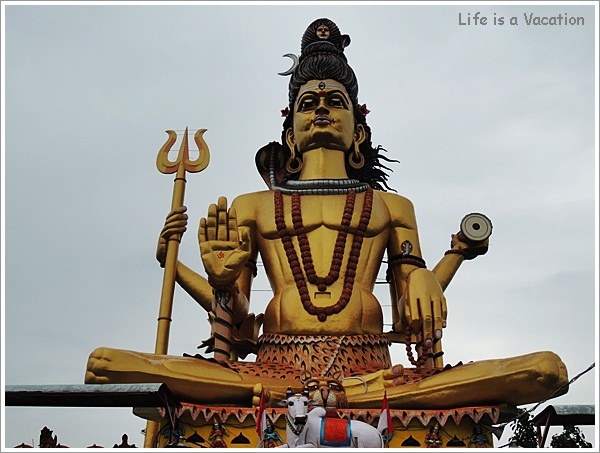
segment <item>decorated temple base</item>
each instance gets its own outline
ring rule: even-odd
[[[516,409],[497,406],[482,406],[440,410],[390,410],[394,429],[393,436],[387,446],[391,448],[413,447],[434,447],[441,448],[450,447],[493,448],[492,425],[500,423],[516,413]],[[215,421],[219,423],[220,436],[228,448],[258,448],[258,436],[256,430],[256,418],[259,408],[225,407],[205,406],[182,403],[182,406],[169,414],[168,410],[161,408],[154,411],[133,411],[140,417],[160,421],[160,429],[157,443],[157,447],[164,447],[182,440],[189,447],[201,448],[210,447],[214,440]],[[376,426],[382,409],[338,409],[330,414],[345,419],[359,420]],[[286,433],[285,408],[268,408],[266,413],[281,438],[285,443]]]

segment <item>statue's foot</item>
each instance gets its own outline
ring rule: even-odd
[[[383,371],[381,376],[383,380],[383,385],[387,388],[401,385],[405,383],[404,374],[405,369],[403,365],[399,364],[388,369]]]
[[[390,368],[381,370],[367,375],[346,377],[343,380],[343,384],[347,395],[365,393],[388,388],[399,386],[405,383],[404,374],[404,369],[403,365],[399,364]]]
[[[241,405],[250,405],[254,396],[254,386],[262,382],[256,377],[241,375],[216,362],[197,358],[160,355],[107,348],[99,348],[90,353],[85,376],[85,384],[165,383],[176,397],[182,401],[209,404],[216,402],[224,404],[235,403]]]
[[[253,407],[257,407],[260,405],[260,401],[262,393],[264,392],[265,405],[266,404],[268,404],[270,400],[271,396],[270,392],[266,390],[265,389],[262,383],[257,383],[259,384],[254,385],[253,390],[252,405]]]

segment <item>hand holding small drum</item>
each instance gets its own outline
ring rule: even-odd
[[[480,213],[472,213],[465,216],[461,221],[459,233],[453,237],[453,242],[450,246],[454,247],[454,238],[463,243],[462,247],[458,248],[455,252],[460,253],[466,260],[470,260],[480,255],[487,253],[489,242],[489,237],[491,236],[493,227],[490,219],[486,216]]]

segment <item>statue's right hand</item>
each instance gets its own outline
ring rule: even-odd
[[[212,204],[209,209],[207,218],[201,218],[198,234],[201,256],[205,269],[211,284],[225,287],[233,284],[241,272],[250,257],[250,236],[247,227],[238,232],[238,226],[235,208],[227,209],[227,201],[225,197],[220,197],[217,204]]]
[[[162,267],[164,267],[166,258],[167,246],[169,239],[176,235],[183,235],[187,228],[188,219],[188,215],[185,213],[187,209],[184,205],[171,211],[167,216],[163,229],[161,230],[156,253],[156,257]]]

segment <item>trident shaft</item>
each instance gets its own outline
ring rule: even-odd
[[[206,129],[200,129],[194,134],[194,139],[199,151],[199,157],[191,162],[189,155],[188,142],[188,129],[186,128],[176,161],[168,160],[168,153],[176,140],[177,134],[171,130],[166,131],[169,137],[159,152],[156,161],[157,168],[161,173],[168,174],[176,173],[172,201],[171,210],[183,206],[186,180],[185,178],[186,172],[195,173],[202,171],[208,166],[210,158],[210,152],[203,138]],[[182,235],[172,235],[168,241],[158,321],[158,327],[155,350],[155,354],[167,354],[168,345],[175,284],[176,272],[179,244]]]
[[[208,166],[210,157],[209,150],[203,138],[206,129],[200,129],[194,134],[194,139],[199,151],[199,157],[192,162],[189,157],[188,140],[188,129],[186,128],[176,161],[168,160],[168,154],[176,140],[177,135],[175,131],[167,130],[168,139],[159,151],[156,161],[157,168],[161,173],[168,174],[176,173],[172,201],[171,210],[183,205],[186,181],[185,177],[186,171],[193,173],[200,172]],[[168,241],[159,312],[157,333],[155,349],[155,354],[167,354],[176,275],[178,252],[181,235],[172,235]],[[144,445],[145,448],[155,448],[159,425],[156,421],[147,420]]]

